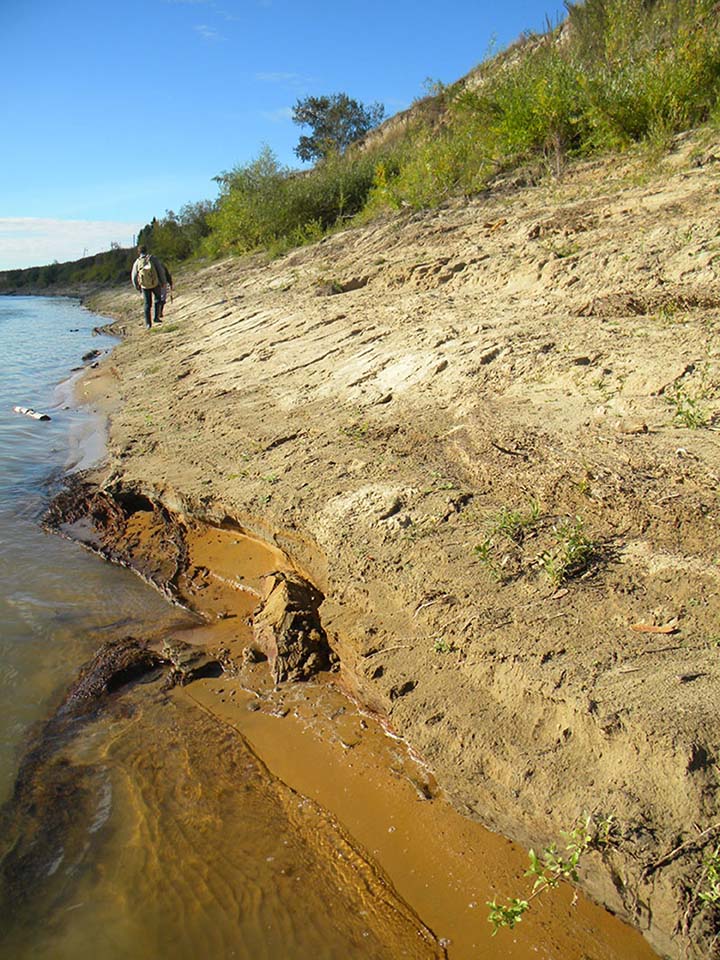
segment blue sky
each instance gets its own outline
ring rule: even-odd
[[[185,0],[0,0],[0,126],[4,140],[0,156],[0,269],[70,259],[108,248],[111,242],[129,243],[140,225],[186,203],[217,196],[212,176],[253,159],[266,143],[284,164],[297,165],[293,150],[302,131],[290,121],[291,107],[299,97],[343,92],[365,103],[381,101],[389,115],[404,109],[425,92],[425,80],[453,82],[486,57],[492,43],[501,49],[526,30],[543,30],[547,15],[555,23],[563,14],[562,3],[551,0],[506,0],[501,4],[454,0],[434,4],[423,0],[369,0],[353,4],[318,0]]]

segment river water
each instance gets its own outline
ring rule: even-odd
[[[463,819],[439,801],[423,802],[427,777],[407,754],[330,688],[311,686],[282,692],[282,703],[257,711],[253,693],[226,689],[225,681],[198,681],[178,695],[160,695],[157,683],[139,684],[66,736],[39,740],[44,720],[53,713],[81,665],[107,640],[158,635],[190,626],[189,618],[133,575],[40,528],[37,521],[64,474],[88,465],[103,454],[99,419],[73,405],[74,368],[89,350],[109,351],[114,341],[92,330],[104,321],[72,300],[0,297],[0,614],[3,626],[0,638],[0,804],[4,804],[0,826],[0,957],[4,960],[103,960],[207,957],[246,960],[393,960],[404,957],[543,958],[547,960],[642,960],[653,956],[639,937],[599,909],[560,890],[514,931],[489,938],[484,899],[523,893],[524,852]],[[47,413],[51,421],[38,421],[13,412],[16,403]]]

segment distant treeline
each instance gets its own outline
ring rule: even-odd
[[[326,154],[312,169],[303,172],[280,165],[267,146],[253,162],[217,176],[220,194],[216,201],[189,205],[147,225],[139,235],[152,251],[172,265],[192,257],[214,257],[266,250],[272,255],[320,238],[330,230],[371,219],[389,210],[430,208],[454,196],[472,196],[490,188],[497,178],[522,169],[524,179],[560,174],[569,160],[647,145],[656,155],[668,148],[675,134],[703,123],[720,124],[720,4],[715,0],[588,0],[566,4],[567,19],[544,34],[527,34],[505,52],[489,58],[466,78],[451,86],[435,85],[430,96],[351,147]],[[71,266],[73,279],[106,282],[127,278],[131,256],[127,251],[114,251],[75,263],[38,268],[34,283],[54,285]],[[11,276],[31,270],[0,275],[0,284]]]
[[[134,249],[125,249],[116,247],[111,250],[83,258],[79,260],[61,263],[55,262],[48,265],[0,272],[0,293],[32,293],[64,289],[71,290],[118,284],[122,280],[127,280],[135,254]]]

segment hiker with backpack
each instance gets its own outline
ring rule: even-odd
[[[167,285],[167,272],[161,261],[153,255],[148,254],[146,245],[139,245],[138,250],[138,256],[132,267],[131,280],[135,288],[144,295],[144,309],[145,325],[147,329],[151,328],[153,321],[156,325],[161,323],[163,305],[162,296],[162,288]],[[153,319],[151,322],[151,309],[154,301],[154,312]]]

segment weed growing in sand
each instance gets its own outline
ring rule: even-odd
[[[676,301],[670,300],[663,303],[659,306],[656,314],[658,321],[665,325],[671,325],[676,322],[678,313],[680,308]]]
[[[698,895],[699,899],[705,903],[713,905],[720,902],[720,845],[717,845],[712,853],[707,854],[704,861],[705,873],[705,885]]]
[[[513,542],[518,543],[522,541],[527,533],[538,521],[540,513],[539,503],[531,497],[528,503],[528,510],[524,512],[503,507],[496,516],[493,521],[490,535],[500,535]]]
[[[575,255],[579,252],[580,248],[577,242],[570,240],[565,242],[561,242],[553,240],[550,240],[540,245],[550,254],[554,254],[558,259],[564,259]]]
[[[350,438],[356,440],[365,440],[370,432],[370,426],[368,423],[361,421],[357,421],[341,429],[341,433]]]
[[[592,497],[592,491],[589,477],[587,475],[574,483],[578,492],[583,496],[590,498]]]
[[[475,546],[474,550],[480,561],[491,576],[499,582],[503,579],[502,569],[496,559],[494,552],[494,544],[490,538],[485,538],[481,543]]]
[[[580,517],[576,517],[574,521],[564,521],[553,528],[555,544],[551,549],[543,552],[540,557],[540,565],[554,586],[558,586],[567,580],[584,572],[595,558],[597,554],[597,544],[584,534],[584,525]]]
[[[454,649],[454,645],[450,642],[450,643],[440,636],[434,640],[434,653],[443,654],[451,653]]]
[[[508,559],[498,560],[497,552],[500,543],[507,542],[511,547],[518,547],[538,523],[540,516],[540,507],[538,501],[530,497],[526,510],[511,509],[504,506],[489,519],[487,536],[473,549],[478,557],[492,577],[500,583],[505,578],[504,566]]]
[[[700,429],[708,426],[711,418],[706,410],[700,406],[698,400],[690,395],[682,386],[676,385],[674,390],[668,392],[666,399],[669,404],[674,407],[674,422],[692,429]]]
[[[458,489],[458,483],[452,479],[438,474],[434,474],[433,487],[437,490],[453,490]]]
[[[511,898],[505,903],[498,903],[496,899],[485,904],[489,907],[488,921],[493,925],[493,937],[500,928],[513,928],[529,908],[531,901],[548,889],[557,887],[562,880],[573,882],[578,882],[578,869],[581,858],[587,851],[605,849],[617,842],[616,821],[612,815],[597,819],[590,815],[583,815],[570,832],[563,832],[565,843],[565,854],[561,855],[555,843],[545,848],[539,857],[532,848],[528,853],[529,866],[524,876],[534,878],[533,888],[527,899]]]

